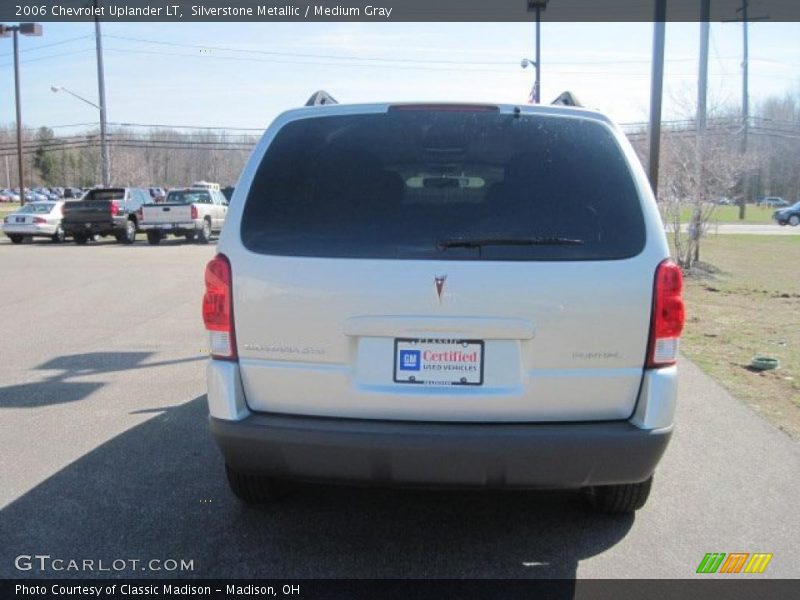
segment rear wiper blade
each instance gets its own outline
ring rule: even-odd
[[[484,238],[456,238],[437,241],[437,247],[440,249],[453,248],[479,248],[485,246],[512,246],[583,245],[584,241],[579,239],[560,237],[518,237],[514,238],[496,237],[488,237]]]

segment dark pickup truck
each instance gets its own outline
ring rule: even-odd
[[[136,188],[97,188],[91,190],[79,201],[69,201],[64,204],[62,226],[66,234],[72,236],[76,244],[84,244],[96,235],[114,235],[120,243],[133,244],[139,227],[137,210],[151,199],[147,190]]]

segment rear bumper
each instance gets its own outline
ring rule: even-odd
[[[62,222],[62,227],[66,235],[83,234],[90,235],[97,234],[104,235],[122,233],[126,230],[127,222],[127,217],[115,217],[114,220],[94,222],[81,222],[77,221],[69,222]]]
[[[392,485],[547,488],[579,488],[583,486],[640,482],[652,474],[669,441],[672,429],[642,430],[626,422],[566,424],[450,424],[357,420],[258,414],[236,422],[210,418],[211,429],[227,463],[238,470],[283,478]]]
[[[2,226],[2,230],[5,234],[10,235],[43,236],[50,236],[54,235],[58,225],[50,224],[13,224],[9,223]]]
[[[630,421],[570,423],[440,423],[322,417],[251,412],[245,403],[237,364],[211,360],[207,370],[210,429],[227,463],[237,470],[291,479],[438,487],[459,486],[467,487],[574,488],[645,481],[654,471],[671,437],[675,371],[674,367],[646,381],[636,410]]]
[[[202,228],[202,221],[199,225],[193,221],[189,221],[187,222],[165,223],[142,223],[140,226],[141,229],[146,231],[151,230],[157,230],[163,233],[171,233],[194,232]]]

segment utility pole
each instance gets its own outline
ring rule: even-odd
[[[696,179],[698,192],[693,213],[691,231],[694,238],[694,262],[699,261],[699,244],[702,222],[702,202],[707,200],[706,195],[707,191],[705,177],[705,139],[707,124],[707,93],[710,16],[710,0],[701,0],[700,37],[700,44],[698,78],[698,93],[696,113]]]
[[[749,92],[748,88],[749,82],[749,54],[748,31],[748,4],[747,0],[743,0],[741,9],[743,30],[743,61],[742,66],[743,70],[742,85],[742,135],[741,150],[742,154],[746,154],[747,148],[749,121]]]
[[[107,142],[106,105],[104,72],[102,42],[102,36],[100,22],[98,15],[99,11],[95,12],[95,28],[98,82],[98,88],[100,119],[101,152],[102,172],[102,182],[104,187],[110,187],[110,161]],[[95,7],[99,9],[99,0],[94,0]]]
[[[748,30],[748,23],[752,21],[765,20],[769,18],[768,16],[754,17],[748,17],[748,11],[749,5],[747,0],[742,0],[742,5],[735,11],[742,14],[741,19],[735,19],[725,20],[725,22],[742,22],[743,28],[742,97],[742,124],[741,153],[746,154],[748,145],[749,125],[749,92],[748,88],[749,80],[749,53]],[[747,184],[749,178],[747,172],[743,176],[745,180],[742,187],[742,196],[739,202],[739,219],[743,220],[745,216],[747,196],[750,190]]]
[[[0,37],[7,37],[9,32],[13,33],[13,44],[15,87],[16,113],[16,129],[18,170],[20,194],[20,204],[25,205],[24,168],[23,163],[22,140],[21,103],[20,90],[19,45],[19,34],[30,36],[42,36],[42,28],[40,24],[36,23],[22,23],[14,26],[0,25]]]
[[[666,0],[655,0],[654,26],[651,77],[650,113],[648,132],[649,144],[648,173],[653,193],[658,197],[658,183],[661,127],[661,113],[663,89],[666,7]]]
[[[19,195],[20,201],[20,206],[24,206],[25,202],[24,172],[22,146],[22,132],[21,109],[20,86],[19,49],[18,28],[13,29],[13,45],[14,65],[15,87],[16,111],[16,133],[18,166],[18,178],[20,191]]]

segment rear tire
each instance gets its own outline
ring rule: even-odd
[[[147,240],[150,245],[158,245],[162,238],[161,232],[156,230],[147,230]]]
[[[88,237],[84,234],[77,233],[73,237],[75,244],[80,245],[84,245],[88,242]]]
[[[12,234],[8,235],[9,238],[13,244],[21,244],[24,240],[24,236],[15,234]]]
[[[631,514],[645,505],[649,496],[653,480],[652,476],[645,481],[640,483],[602,486],[595,486],[590,489],[590,500],[593,507],[599,511],[611,514]]]
[[[788,220],[789,225],[794,226],[798,226],[799,223],[800,225],[800,216],[796,215],[792,215]]]
[[[211,229],[211,224],[209,220],[205,219],[203,223],[202,229],[198,232],[198,241],[203,244],[207,244],[210,242],[212,230]]]
[[[135,221],[129,218],[126,222],[126,228],[124,232],[125,233],[117,234],[116,238],[118,242],[129,245],[135,242],[137,226]]]
[[[51,240],[55,243],[62,243],[65,239],[65,235],[62,227],[59,225],[56,230],[54,234],[51,236]]]
[[[283,482],[267,477],[240,472],[226,464],[226,474],[230,489],[239,500],[248,505],[264,504],[278,499],[286,495],[286,487]]]
[[[190,242],[194,240],[196,236],[197,235],[193,232],[189,233],[186,233],[185,235],[185,239]]]

